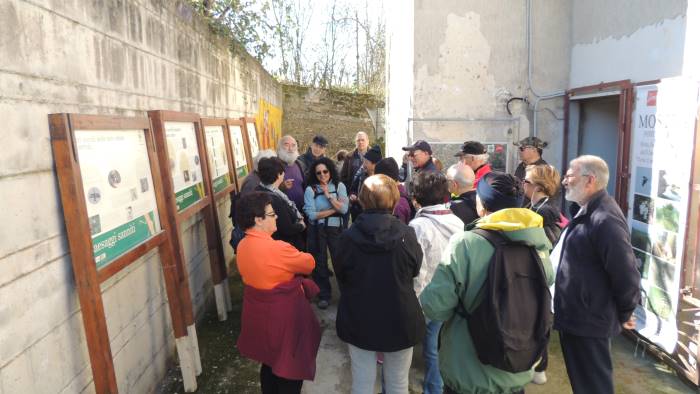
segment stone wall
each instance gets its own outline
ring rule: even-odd
[[[0,133],[0,200],[4,204],[0,214],[0,346],[0,393],[77,393],[94,391],[82,320],[74,280],[50,142],[47,114],[65,112],[146,116],[146,110],[161,109],[196,112],[203,116],[234,117],[256,114],[259,99],[280,107],[283,99],[279,85],[248,55],[232,57],[227,43],[212,35],[207,26],[184,1],[150,0],[60,1],[36,0],[7,0],[0,2],[0,115],[3,129]],[[169,360],[174,356],[174,343],[159,259],[154,251],[101,285],[119,392],[150,393],[164,375]],[[196,215],[183,224],[183,239],[196,315],[201,315],[212,298],[212,286],[202,216]],[[219,209],[224,237],[228,234],[227,202],[221,201]]]
[[[383,135],[383,109],[384,103],[374,95],[349,93],[336,90],[319,89],[286,84],[282,86],[284,94],[283,134],[290,134],[298,140],[300,152],[304,152],[316,134],[323,134],[329,141],[327,155],[332,156],[340,149],[354,149],[355,144],[354,140],[355,134],[359,131],[366,131],[370,137],[370,141],[374,143],[378,135],[375,129],[375,122],[372,118],[378,113],[376,122],[379,126],[379,136]]]

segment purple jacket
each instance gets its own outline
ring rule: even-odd
[[[241,322],[241,331],[237,341],[238,350],[243,356],[270,366],[274,375],[292,380],[314,380],[316,368],[316,357],[321,337],[320,325],[308,301],[318,294],[319,288],[312,280],[298,277],[292,280],[281,284],[270,290],[261,290],[245,285]]]
[[[412,218],[412,211],[410,205],[410,199],[404,185],[398,183],[399,194],[400,192],[400,198],[397,204],[394,209],[393,214],[396,217],[404,224],[408,224]]]

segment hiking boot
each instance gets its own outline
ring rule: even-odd
[[[545,384],[547,382],[547,378],[544,370],[540,372],[534,372],[534,377],[533,375],[532,383],[536,384],[541,385]]]
[[[327,300],[319,300],[317,304],[318,308],[323,310],[327,309],[329,305],[329,301]]]

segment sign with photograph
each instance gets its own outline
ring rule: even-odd
[[[246,124],[247,133],[249,141],[250,147],[251,157],[254,158],[258,155],[259,151],[260,150],[256,130],[254,121],[247,121]]]
[[[217,193],[231,184],[228,160],[226,152],[226,147],[224,134],[222,126],[207,126],[204,128],[205,132],[206,144],[209,161],[209,167],[213,190],[214,193]]]
[[[678,338],[676,319],[679,297],[680,278],[690,191],[691,167],[688,163],[692,161],[695,121],[698,99],[698,85],[681,78],[666,79],[658,84],[636,88],[635,108],[633,119],[631,169],[632,173],[629,202],[630,209],[628,220],[631,230],[631,241],[642,278],[642,301],[635,312],[638,332],[670,353],[674,351]]]
[[[248,175],[248,168],[244,142],[241,126],[237,125],[230,125],[229,128],[230,137],[234,156],[235,173],[239,180]]]
[[[178,212],[182,211],[200,200],[204,197],[204,186],[194,123],[188,122],[175,122],[165,121],[164,125],[170,169],[172,177],[177,207]]]
[[[102,268],[127,251],[149,239],[160,230],[160,225],[147,148],[143,130],[98,131],[92,130],[75,130],[75,138],[87,208],[94,258],[98,269]]]

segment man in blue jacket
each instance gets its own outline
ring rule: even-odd
[[[554,264],[559,261],[555,284],[554,305],[554,328],[559,331],[561,345],[567,370],[574,393],[594,393],[599,394],[614,393],[610,338],[620,332],[621,328],[632,329],[636,326],[633,313],[640,300],[640,273],[636,267],[626,220],[616,202],[606,191],[609,175],[607,164],[599,157],[586,155],[574,159],[570,164],[563,181],[566,191],[565,198],[580,205],[581,209],[571,221],[550,256]]]

